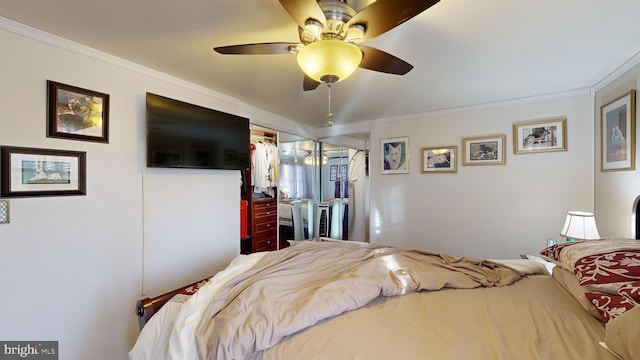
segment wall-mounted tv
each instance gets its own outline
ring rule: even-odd
[[[147,167],[176,168],[193,168],[243,170],[249,167],[249,141],[250,135],[249,120],[246,118],[199,106],[172,99],[151,93],[146,93]]]

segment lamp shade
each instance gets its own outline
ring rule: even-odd
[[[578,211],[568,211],[564,225],[559,235],[566,237],[567,241],[576,240],[596,240],[601,238],[596,225],[594,213]]]
[[[317,82],[335,82],[343,80],[352,74],[358,67],[362,59],[362,51],[355,45],[345,41],[332,39],[326,40],[319,40],[303,47],[299,52],[297,56],[297,60],[298,64],[305,74]]]

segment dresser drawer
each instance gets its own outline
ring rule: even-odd
[[[254,251],[277,250],[277,232],[275,229],[260,233],[254,236],[252,240],[253,240],[253,245]]]
[[[272,251],[277,249],[277,241],[274,239],[266,239],[262,241],[257,241],[254,243],[256,252],[261,251]]]
[[[259,222],[255,224],[255,231],[256,235],[262,232],[272,230],[276,230],[276,225],[275,218],[273,221]]]
[[[254,223],[269,222],[269,221],[274,222],[277,220],[277,215],[276,211],[269,211],[267,212],[254,214]]]
[[[277,212],[277,201],[273,200],[270,200],[266,201],[254,201],[253,204],[253,211],[255,215],[263,213],[272,212],[274,213]]]

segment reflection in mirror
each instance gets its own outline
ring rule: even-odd
[[[368,162],[369,140],[369,134],[364,134],[357,136],[344,136],[320,139],[320,152],[326,161],[320,167],[320,206],[327,206],[330,220],[327,231],[329,237],[344,240],[368,241],[368,212],[369,190]]]
[[[315,221],[314,205],[317,201],[318,168],[317,155],[317,142],[286,133],[280,133],[278,178],[279,188],[279,205],[278,209],[279,219],[279,231],[280,241],[309,239],[314,236],[314,225]]]

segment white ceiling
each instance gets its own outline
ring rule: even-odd
[[[398,27],[364,44],[390,53],[416,66],[408,75],[399,76],[358,69],[355,74],[332,87],[332,112],[336,124],[399,117],[411,114],[551,94],[593,86],[640,51],[640,0],[441,0],[438,4]],[[213,52],[212,47],[257,42],[298,41],[297,26],[277,0],[115,0],[103,1],[71,0],[0,0],[0,16],[25,24],[231,96],[257,107],[315,127],[325,126],[328,109],[327,86],[306,92],[302,90],[303,73],[299,70],[294,55],[221,55]]]

